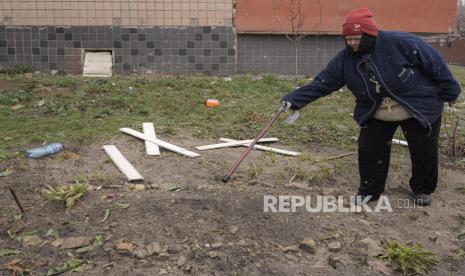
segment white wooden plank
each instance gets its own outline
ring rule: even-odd
[[[199,154],[188,150],[177,146],[158,139],[155,140],[151,139],[142,133],[137,131],[130,128],[120,128],[119,130],[124,133],[128,134],[137,138],[156,144],[161,147],[180,154],[183,155],[190,157],[196,157],[200,156]]]
[[[240,146],[245,144],[249,144],[254,141],[252,140],[239,140],[241,141],[236,140],[232,140],[232,141],[224,143],[213,144],[209,145],[200,146],[196,147],[196,149],[201,150],[206,150],[222,148],[227,147]],[[279,139],[275,138],[263,138],[258,141],[259,142],[272,142],[279,141]]]
[[[156,140],[156,135],[153,123],[148,122],[144,122],[143,125],[143,132],[147,137],[151,139]],[[160,151],[158,145],[155,144],[148,141],[145,141],[146,151],[147,155],[160,155]]]
[[[135,168],[121,153],[116,146],[112,145],[104,145],[103,148],[104,150],[111,159],[122,173],[127,177],[128,181],[144,180],[142,179],[144,179]]]
[[[260,145],[256,145],[255,144],[254,149],[264,150],[265,151],[270,151],[281,154],[285,155],[294,156],[298,156],[301,154],[298,152],[296,152],[279,149],[265,146]],[[220,138],[221,141],[227,142],[231,142],[236,141],[236,140],[225,138]],[[251,143],[249,142],[249,143],[240,145],[243,146],[248,147]]]
[[[408,143],[405,141],[404,140],[392,139],[392,141],[393,143],[405,146],[408,146]]]
[[[403,140],[393,139],[392,140],[392,144],[396,144],[404,146],[408,146],[408,142]],[[358,137],[353,136],[351,137],[352,139],[357,141],[358,139]]]

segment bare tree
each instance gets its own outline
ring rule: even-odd
[[[460,0],[458,1],[457,12],[457,30],[460,36],[465,37],[465,2],[464,0]]]
[[[297,87],[297,81],[299,74],[299,52],[301,48],[303,38],[307,36],[310,30],[305,30],[304,27],[306,17],[303,8],[303,0],[273,0],[273,8],[275,11],[275,17],[281,27],[283,32],[288,40],[292,42],[293,48],[294,61],[295,71],[295,77],[294,82]],[[286,18],[283,19],[278,13],[283,4],[287,10]],[[319,22],[321,22],[321,2],[320,5],[320,18]],[[288,22],[289,24],[285,24]]]

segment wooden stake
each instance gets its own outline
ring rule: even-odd
[[[353,151],[355,152],[351,152],[343,154],[338,155],[336,156],[330,157],[326,160],[331,160],[344,157],[347,156],[357,153],[357,151]]]
[[[10,186],[9,188],[10,192],[12,195],[16,203],[20,209],[23,214],[25,211],[22,206],[19,200],[14,191]]]

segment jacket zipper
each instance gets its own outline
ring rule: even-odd
[[[365,79],[359,69],[360,63],[361,65],[363,61],[362,61],[358,63],[356,68],[358,73],[361,77],[364,83],[369,97],[374,103],[370,111],[363,116],[360,121],[362,122],[367,116],[373,112],[377,104],[376,100],[372,98],[368,85]],[[366,128],[366,123],[365,126]],[[362,127],[364,127],[363,125]]]
[[[389,94],[391,96],[398,101],[402,103],[407,107],[418,115],[427,122],[429,130],[431,131],[432,127],[431,124],[426,117],[414,108],[404,101],[398,97],[391,91],[382,78],[377,68],[376,64],[372,61],[374,69],[376,70],[376,74],[378,75],[379,79],[382,83],[384,87]]]

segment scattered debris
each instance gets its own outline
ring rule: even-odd
[[[35,246],[40,245],[43,241],[39,236],[35,235],[31,235],[29,236],[24,236],[22,239],[22,241],[23,245],[28,246]]]
[[[14,173],[14,169],[11,167],[6,168],[3,172],[0,172],[0,177],[5,177],[10,175]]]
[[[307,252],[313,254],[316,252],[316,244],[314,240],[312,239],[304,239],[300,244],[298,248]]]
[[[70,259],[62,265],[57,267],[53,267],[49,269],[46,275],[49,276],[53,275],[57,275],[66,272],[70,272],[79,271],[77,270],[83,263],[81,260],[77,259]]]
[[[340,158],[351,155],[355,154],[359,151],[354,151],[352,152],[346,153],[330,157],[326,159],[327,161]]]
[[[173,244],[175,245],[170,246],[167,248],[167,252],[171,254],[175,254],[180,253],[184,249],[182,245],[178,244]]]
[[[142,191],[145,190],[145,185],[143,184],[137,184],[134,186],[134,190],[138,191]]]
[[[125,203],[115,203],[115,205],[116,205],[120,208],[125,209],[129,208],[131,204]]]
[[[236,234],[238,232],[239,228],[236,226],[231,226],[230,229],[230,233],[232,234]]]
[[[135,245],[131,243],[122,242],[117,245],[116,249],[119,254],[126,255],[131,255],[132,253],[135,249]]]
[[[61,249],[73,249],[89,245],[91,243],[92,239],[91,237],[81,236],[77,237],[71,237],[63,239],[63,241],[60,246]]]
[[[10,108],[12,111],[16,111],[25,107],[25,105],[19,104],[15,105],[10,107]]]
[[[110,209],[108,208],[107,207],[104,211],[104,216],[102,220],[101,219],[101,223],[104,223],[108,218],[110,214]]]
[[[177,266],[180,267],[184,266],[187,262],[187,260],[185,256],[181,255],[180,255],[177,261]]]
[[[356,243],[355,246],[359,248],[361,253],[372,257],[376,257],[383,254],[383,248],[380,247],[377,242],[372,239],[368,237]]]
[[[43,145],[43,146],[30,149],[25,152],[26,157],[34,159],[38,158],[55,154],[60,152],[65,149],[64,148],[63,144],[59,143],[50,143],[52,144]]]
[[[55,237],[55,239],[58,239],[59,237],[55,230],[51,228],[46,232],[45,237]]]
[[[20,266],[20,265],[22,261],[21,259],[15,259],[10,262],[6,264],[5,269],[10,271],[12,273],[9,275],[30,275],[31,273],[32,272],[28,269],[25,269]]]
[[[368,266],[372,268],[372,269],[381,273],[384,275],[391,275],[392,273],[392,272],[385,264],[378,260],[374,259],[368,259],[367,262]]]
[[[175,187],[168,189],[168,191],[173,192],[177,192],[182,190],[184,188],[180,187]]]
[[[154,254],[159,255],[162,251],[161,245],[157,242],[153,242],[146,246],[146,250],[147,250],[149,256],[156,255]]]
[[[145,259],[148,255],[147,251],[144,249],[139,249],[134,252],[134,256],[135,256],[140,259]]]
[[[57,248],[60,247],[64,240],[65,239],[59,239],[61,238],[57,239],[49,244],[51,244],[51,245]]]
[[[81,253],[88,252],[98,247],[103,245],[103,239],[102,235],[97,235],[94,240],[93,240],[91,244],[81,247],[75,250],[76,253]]]
[[[328,258],[328,263],[332,268],[336,269],[339,263],[341,262],[340,257],[334,255],[330,255]]]
[[[342,248],[339,242],[335,241],[334,242],[330,242],[327,246],[328,246],[328,250],[331,252],[337,253],[341,251]]]
[[[290,252],[294,253],[299,251],[299,248],[296,246],[286,246],[288,247],[284,247],[283,250],[282,248],[283,252],[287,253]]]
[[[16,256],[22,253],[21,252],[21,251],[16,249],[10,248],[0,248],[0,257],[11,256]]]
[[[221,104],[219,100],[215,99],[207,99],[205,102],[205,106],[208,107],[217,107],[221,106]]]
[[[217,251],[210,251],[208,254],[210,258],[220,258],[225,256],[223,252]]]
[[[121,172],[127,177],[128,181],[133,181],[142,180],[144,179],[134,167],[121,153],[116,146],[112,145],[104,145],[103,148],[107,154],[112,160]]]
[[[211,248],[216,249],[221,248],[223,245],[223,243],[213,243],[211,246]]]

